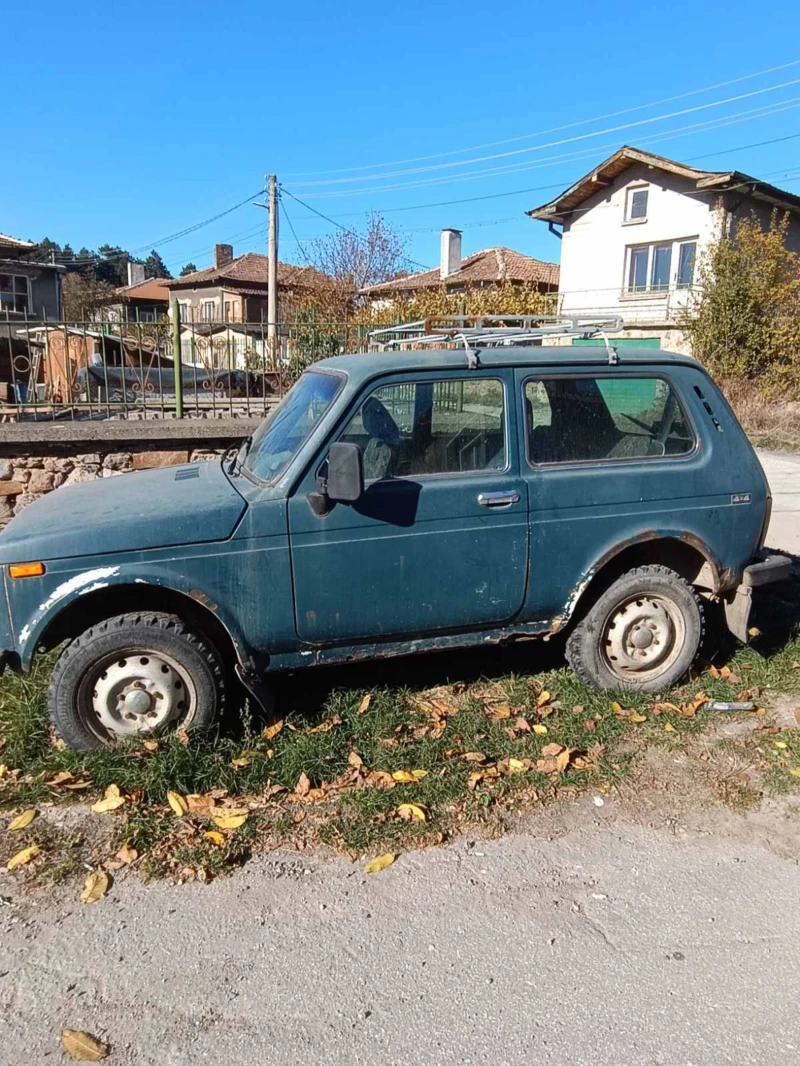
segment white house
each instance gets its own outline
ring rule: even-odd
[[[800,252],[800,197],[737,171],[706,172],[626,145],[547,204],[528,212],[531,218],[546,221],[554,234],[561,237],[560,292],[562,314],[620,316],[625,326],[619,338],[647,339],[649,344],[685,351],[686,340],[678,327],[679,308],[686,303],[695,284],[699,259],[709,244],[734,233],[736,221],[754,212],[766,224],[773,209],[791,213],[786,244]]]

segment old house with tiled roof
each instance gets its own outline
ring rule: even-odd
[[[739,171],[714,172],[700,169],[625,145],[550,201],[528,212],[531,218],[545,222],[560,240],[561,266],[559,290],[561,313],[597,317],[621,317],[624,328],[617,336],[618,341],[688,351],[687,341],[680,327],[682,311],[690,303],[698,278],[698,262],[709,245],[734,234],[738,220],[754,214],[766,226],[773,211],[788,215],[786,246],[800,252],[800,197]]]
[[[0,233],[0,321],[19,322],[26,320],[57,319],[62,318],[62,280],[64,268],[45,259],[36,243]]]
[[[250,252],[234,258],[232,245],[218,243],[214,248],[214,263],[211,267],[168,281],[170,301],[178,300],[182,322],[254,322],[267,321],[268,256]],[[277,270],[279,315],[282,301],[293,295],[298,295],[330,287],[330,281],[325,275],[311,267],[303,267],[279,262]]]
[[[437,268],[400,277],[368,287],[361,292],[372,304],[379,304],[397,297],[407,297],[427,291],[444,289],[449,295],[504,283],[533,285],[541,293],[553,292],[558,289],[559,269],[557,264],[539,260],[505,247],[497,247],[481,250],[461,259],[461,231],[447,229],[442,231],[440,264]]]

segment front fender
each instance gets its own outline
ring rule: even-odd
[[[122,590],[138,586],[157,588],[184,596],[210,611],[229,634],[240,662],[247,665],[252,651],[245,638],[239,619],[210,593],[203,590],[184,567],[166,567],[155,563],[149,566],[140,560],[135,562],[112,563],[87,567],[64,569],[49,569],[41,578],[6,579],[12,633],[21,668],[28,671],[35,652],[46,632],[63,612],[85,598],[117,586]]]

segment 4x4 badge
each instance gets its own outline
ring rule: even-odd
[[[751,503],[751,493],[737,493],[731,495],[731,505]]]

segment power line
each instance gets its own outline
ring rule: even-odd
[[[528,171],[595,156],[599,151],[618,148],[618,141],[547,157],[534,161],[521,162],[477,170],[465,175],[426,178],[419,180],[369,188],[313,192],[305,195],[310,199],[324,199],[370,195],[377,193],[423,187],[444,185],[474,180],[484,176]],[[681,135],[705,132],[758,118],[762,118],[797,108],[800,96],[787,100],[713,119],[709,119],[653,134],[640,140],[638,144],[646,144],[673,139]]]
[[[353,230],[348,228],[314,208],[296,196],[287,189],[281,187],[281,191],[285,193],[305,208],[344,232],[348,233],[360,242],[364,243],[364,238]],[[413,265],[420,267],[424,270],[432,269],[428,266],[420,263],[407,257],[407,262]]]
[[[383,179],[467,166],[478,163],[525,154],[623,131],[681,116],[691,114],[762,95],[795,85],[800,84],[800,77],[785,82],[729,97],[630,122],[545,143],[468,159],[391,172],[379,176]],[[303,186],[310,187],[349,184],[356,182],[375,179],[371,175],[366,177],[353,177],[303,182]]]
[[[279,199],[279,206],[289,226],[291,232],[302,256],[308,265],[312,265],[303,245],[296,233],[292,222],[281,196]]]
[[[717,89],[789,68],[798,64],[800,60],[795,60],[753,73],[644,104],[616,111],[589,119],[584,119],[544,130],[460,149],[456,149],[412,158],[318,172],[320,174],[350,173],[390,166],[404,165],[408,163],[422,162],[472,151],[477,151],[535,137],[542,136],[598,121],[602,121],[651,107],[659,106],[706,92],[711,92]],[[301,178],[314,176],[314,171],[287,175],[291,178]]]

